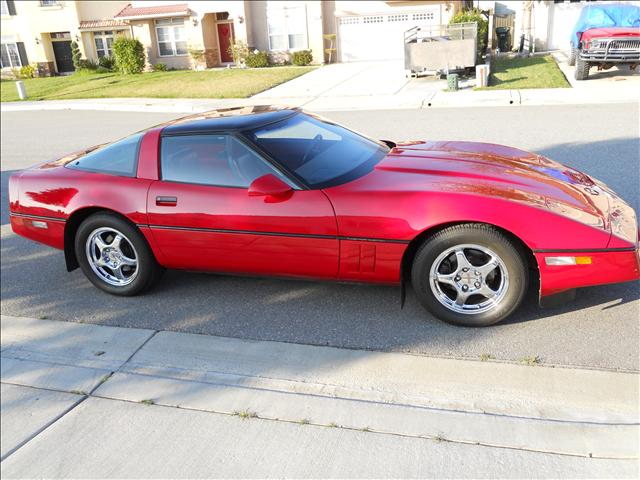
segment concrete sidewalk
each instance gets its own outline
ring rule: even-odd
[[[537,367],[493,362],[451,360],[404,354],[363,351],[146,330],[106,327],[2,316],[2,477],[203,477],[453,477],[635,477],[638,467],[638,375],[632,373]]]
[[[384,62],[361,62],[327,65],[249,98],[239,99],[170,99],[126,98],[7,102],[0,106],[1,111],[76,109],[74,110],[101,110],[155,112],[197,113],[209,110],[237,106],[273,104],[303,107],[311,111],[414,109],[448,107],[474,107],[533,105],[562,105],[636,102],[640,100],[638,89],[639,78],[633,77],[624,82],[602,82],[598,81],[578,82],[577,88],[568,88],[531,90],[489,90],[475,91],[471,89],[474,80],[463,80],[459,92],[446,92],[446,81],[427,77],[412,79],[406,78],[402,62],[388,61]]]

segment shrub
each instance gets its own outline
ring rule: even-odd
[[[255,50],[248,53],[245,63],[246,63],[247,67],[254,68],[269,67],[269,54],[265,51],[261,51]]]
[[[111,72],[111,70],[107,68],[102,66],[98,66],[95,71],[97,72],[95,73],[107,73]]]
[[[114,64],[116,70],[123,74],[137,74],[142,72],[145,67],[145,54],[143,45],[140,41],[120,36],[113,42],[112,47],[115,61]]]
[[[291,61],[294,65],[301,66],[309,65],[312,62],[313,58],[311,50],[301,50],[293,52],[292,56]]]
[[[98,66],[99,66],[97,62],[90,60],[80,59],[80,60],[77,67],[76,68],[77,71],[87,70],[89,71],[93,71],[97,70]]]
[[[36,76],[37,70],[33,65],[26,65],[21,67],[18,74],[20,78],[33,78]]]
[[[155,71],[167,71],[167,65],[163,63],[157,63],[152,66],[154,72]]]
[[[81,53],[77,42],[73,41],[72,40],[71,45],[72,60],[75,70],[80,69],[83,67],[81,66],[82,58]]]
[[[459,12],[452,17],[449,23],[450,24],[473,22],[477,22],[477,57],[479,63],[481,61],[487,45],[488,26],[488,22],[482,14],[480,10],[476,9],[467,10]]]
[[[238,65],[245,63],[247,58],[249,54],[249,50],[247,45],[243,40],[239,40],[233,44],[229,47],[228,52],[233,58],[234,63]]]
[[[110,56],[102,56],[104,57],[99,57],[98,62],[99,67],[101,67],[108,70],[113,70],[114,66],[114,58]]]

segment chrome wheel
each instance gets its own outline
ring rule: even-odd
[[[430,268],[429,283],[432,292],[438,301],[448,309],[454,312],[464,314],[479,314],[493,309],[500,304],[506,295],[509,284],[508,273],[504,262],[497,254],[485,247],[473,244],[461,244],[446,250],[437,257]]]
[[[111,285],[121,287],[132,283],[138,274],[138,255],[131,241],[122,233],[112,227],[102,227],[91,232],[87,238],[85,247],[87,259],[91,268],[100,279]]]

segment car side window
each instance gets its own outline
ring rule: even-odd
[[[161,141],[161,174],[163,180],[170,181],[227,187],[246,188],[257,178],[270,173],[275,175],[289,183],[283,175],[251,149],[232,135],[194,135],[172,136],[163,137]]]
[[[108,145],[96,149],[68,163],[67,168],[82,170],[98,173],[104,173],[113,175],[134,177],[136,173],[139,146],[144,133],[138,133]]]

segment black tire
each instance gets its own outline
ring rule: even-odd
[[[97,287],[113,295],[126,296],[134,296],[150,288],[161,276],[164,270],[157,262],[146,240],[140,231],[132,224],[126,220],[114,214],[105,212],[91,215],[81,223],[76,233],[74,243],[76,257],[81,268],[86,277]],[[127,248],[130,253],[126,253],[129,257],[134,256],[137,262],[134,278],[126,285],[119,286],[110,284],[95,271],[91,266],[87,251],[87,240],[91,234],[101,228],[108,229],[113,229],[121,233],[125,238],[123,253]],[[131,246],[135,249],[131,253]]]
[[[576,48],[572,46],[570,48],[568,59],[568,65],[571,66],[575,66],[578,53]]]
[[[417,252],[414,258],[411,272],[413,289],[422,305],[435,316],[443,321],[457,325],[474,327],[487,326],[499,322],[514,312],[521,303],[527,291],[529,278],[526,253],[496,228],[485,224],[460,224],[443,229],[427,239]],[[433,291],[430,276],[431,268],[441,255],[455,247],[469,244],[478,245],[496,254],[500,259],[507,273],[508,283],[502,295],[490,309],[479,313],[460,313],[444,305]],[[476,297],[469,297],[470,302]]]
[[[585,61],[578,57],[576,60],[576,64],[574,74],[575,80],[587,80],[589,75],[590,66],[589,62],[585,62]]]

